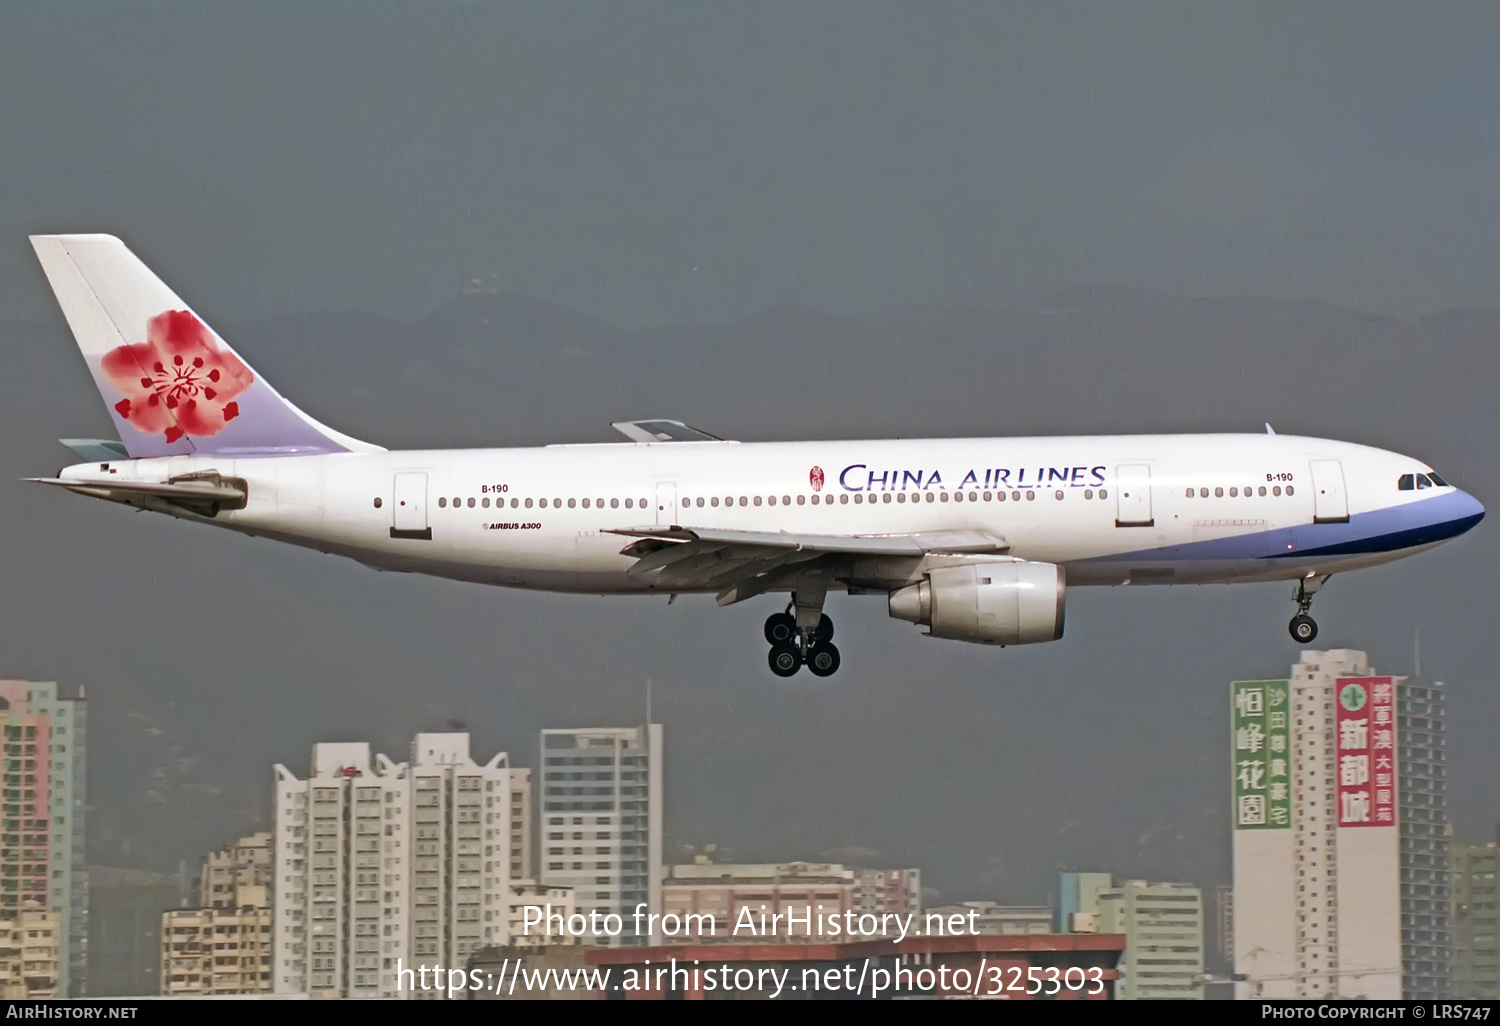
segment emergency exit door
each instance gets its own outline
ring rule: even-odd
[[[655,522],[657,526],[669,527],[677,525],[679,520],[677,513],[677,491],[675,482],[659,482],[656,487]]]
[[[1337,460],[1312,460],[1310,464],[1313,488],[1314,523],[1346,523],[1349,519],[1347,492],[1341,462]]]
[[[1115,483],[1117,506],[1116,527],[1150,526],[1154,524],[1151,495],[1150,469],[1149,465],[1125,465],[1116,468]]]
[[[431,530],[427,517],[427,474],[422,472],[403,472],[395,474],[393,491],[391,537],[404,539],[431,540]]]

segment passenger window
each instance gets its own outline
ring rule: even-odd
[[[978,493],[974,492],[970,492],[968,495],[968,501],[973,502],[978,501]]]
[[[950,501],[950,497],[947,492],[940,493],[940,501],[945,502]]]
[[[1209,492],[1208,488],[1204,487],[1199,489],[1199,496],[1203,498],[1207,498],[1209,496]]]
[[[1238,497],[1238,487],[1231,487],[1229,490],[1229,497]]]
[[[626,509],[633,508],[633,499],[627,498],[623,501]],[[543,500],[543,504],[545,505],[545,500]]]
[[[374,497],[373,502],[374,508],[381,508],[383,503],[381,497],[377,496],[378,497]]]
[[[1098,493],[1100,499],[1104,499],[1107,498],[1107,492],[1105,489],[1101,488]]]
[[[487,497],[482,499],[481,503],[482,507],[486,508],[490,508],[491,500]]]
[[[774,506],[778,503],[775,495],[768,497],[768,505]],[[760,501],[757,496],[756,503],[759,506]]]
[[[792,500],[790,496],[784,495],[782,498],[783,505],[790,505]],[[799,499],[801,498],[799,495]]]
[[[570,498],[567,502],[567,505],[569,509],[576,508],[576,501],[574,498]]]
[[[518,507],[519,503],[519,499],[513,497],[510,501],[510,505],[513,509]]]
[[[1278,497],[1282,494],[1282,490],[1280,486],[1273,486],[1272,491],[1273,496]]]
[[[1011,491],[1011,497],[1012,501],[1021,501],[1021,493],[1019,490]]]
[[[863,502],[863,498],[862,494],[855,493],[854,498],[854,503],[859,504]]]
[[[533,499],[527,498],[525,501],[525,507],[529,509],[533,507]]]
[[[538,499],[538,506],[541,508],[548,508],[548,500],[544,498]]]
[[[705,501],[703,497],[697,497],[696,502],[697,507],[701,508],[705,506]]]
[[[1416,486],[1418,490],[1432,487],[1432,483],[1428,477],[1424,474],[1416,474]]]
[[[719,498],[716,496],[710,498],[710,507],[719,507]]]
[[[929,491],[926,495],[926,501],[930,503],[935,501],[935,494]]]
[[[758,507],[762,505],[762,498],[758,495],[754,497],[754,505]]]
[[[987,502],[992,501],[992,493],[988,491],[982,492],[982,497],[983,501]]]
[[[889,503],[892,501],[890,492],[883,495],[883,500],[885,503]]]
[[[806,501],[806,495],[799,495],[797,498],[797,505],[804,505]]]
[[[847,504],[849,500],[849,497],[847,493],[842,493],[839,497],[841,504]]]
[[[1294,489],[1292,485],[1287,485],[1284,493],[1288,496],[1294,495]]]
[[[1093,499],[1093,489],[1086,489],[1084,494],[1086,499]],[[1188,489],[1188,496],[1192,497],[1193,493],[1193,489]]]
[[[1189,487],[1186,491],[1186,498],[1193,498],[1195,495],[1195,489]],[[1092,492],[1088,493],[1088,497],[1091,497],[1091,493]]]
[[[446,497],[440,497],[438,501],[439,508],[446,508],[447,504],[447,500]]]
[[[996,499],[1002,502],[1006,501],[1007,497],[1006,493],[1002,491],[996,493]],[[1017,492],[1017,498],[1019,497]]]
[[[1415,486],[1414,481],[1414,475],[1410,474],[1405,474],[1398,477],[1398,490],[1413,490]]]
[[[1265,486],[1260,486],[1258,490],[1259,496],[1263,497],[1267,495],[1267,490]]]
[[[739,499],[739,506],[743,507],[748,505],[748,498],[745,496],[741,496]]]
[[[609,501],[611,508],[619,508],[619,498],[611,498]],[[529,499],[527,504],[529,507]]]
[[[1221,487],[1216,487],[1214,490],[1215,497],[1224,497],[1224,489]]]
[[[1062,500],[1064,496],[1063,490],[1055,490],[1055,500]]]
[[[1033,501],[1035,498],[1035,494],[1031,491],[1026,491],[1026,499],[1029,501]]]

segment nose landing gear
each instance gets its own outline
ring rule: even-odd
[[[1288,627],[1291,637],[1300,644],[1310,644],[1317,637],[1318,627],[1312,617],[1308,615],[1314,595],[1328,579],[1328,574],[1320,578],[1311,574],[1299,580],[1297,592],[1294,597],[1299,611],[1290,621]]]
[[[771,648],[767,659],[772,673],[784,678],[794,676],[805,664],[816,677],[829,677],[837,671],[841,663],[839,651],[832,643],[834,628],[832,620],[821,612],[821,600],[814,606],[806,601],[799,607],[794,599],[785,612],[773,614],[765,620],[764,635]]]

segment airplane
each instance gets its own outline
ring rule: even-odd
[[[30,240],[118,431],[119,440],[62,439],[82,462],[38,481],[83,495],[350,558],[372,568],[522,589],[609,595],[713,594],[722,606],[769,594],[789,597],[763,624],[771,672],[831,676],[842,665],[826,603],[829,592],[885,597],[890,617],[923,626],[928,637],[1005,647],[1061,639],[1069,587],[1295,581],[1291,636],[1302,645],[1314,641],[1313,596],[1331,576],[1404,558],[1466,533],[1484,517],[1482,504],[1414,457],[1351,443],[1273,433],[982,438],[754,443],[722,439],[670,419],[615,422],[624,442],[462,450],[391,451],[332,430],[287,401],[117,238],[105,235],[38,235]]]

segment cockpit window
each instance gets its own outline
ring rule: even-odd
[[[1432,487],[1432,481],[1424,474],[1416,474],[1416,486],[1418,490],[1426,488]]]
[[[1400,475],[1398,482],[1398,490],[1413,490],[1415,486],[1414,481],[1414,475],[1410,474]]]
[[[1442,487],[1449,487],[1448,483],[1435,472],[1429,472],[1427,475],[1434,485]]]

